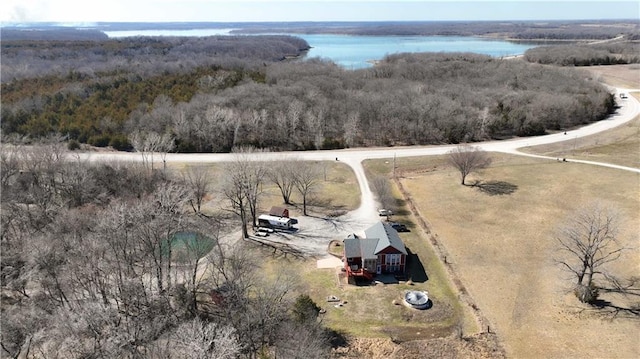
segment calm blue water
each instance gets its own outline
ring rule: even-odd
[[[332,35],[320,34],[322,35],[296,35],[306,40],[313,48],[308,52],[308,57],[328,58],[346,68],[356,69],[371,66],[370,61],[382,59],[385,55],[407,52],[470,52],[484,54],[497,57],[520,55],[533,46],[513,43],[505,41],[489,40],[471,37],[437,36],[366,36]]]
[[[520,55],[535,45],[516,44],[511,42],[470,37],[442,36],[364,36],[321,34],[290,34],[306,40],[313,48],[307,53],[308,58],[318,57],[328,59],[348,69],[358,69],[372,66],[371,62],[382,59],[385,55],[406,52],[473,52],[498,57]],[[104,31],[110,37],[149,36],[205,36],[229,34],[232,29],[197,29],[195,30],[145,30],[123,31]]]

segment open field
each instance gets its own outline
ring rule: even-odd
[[[636,89],[640,89],[640,64],[631,64],[629,65],[596,66],[584,67],[584,69],[592,74],[596,80],[601,81],[612,86]]]
[[[565,275],[553,262],[554,250],[552,232],[570,212],[594,200],[616,206],[622,213],[619,239],[631,249],[611,269],[622,277],[639,276],[640,242],[638,220],[640,216],[639,175],[622,171],[583,165],[492,154],[494,162],[491,167],[470,180],[497,181],[509,186],[511,194],[491,195],[476,188],[459,185],[458,173],[445,166],[443,157],[410,158],[397,161],[397,171],[402,173],[401,182],[410,194],[419,211],[448,253],[450,261],[482,312],[496,328],[509,356],[518,358],[579,357],[588,354],[593,357],[636,357],[640,351],[637,330],[640,318],[623,311],[616,314],[607,309],[599,311],[578,303],[572,294],[567,294]],[[602,298],[617,306],[630,309],[639,304],[637,296],[626,297],[603,294]]]

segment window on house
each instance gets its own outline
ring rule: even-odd
[[[386,260],[387,270],[394,272],[400,270],[401,259],[401,255],[399,254],[387,254],[386,256]]]

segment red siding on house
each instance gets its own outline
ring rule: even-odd
[[[389,246],[378,252],[378,254],[401,254],[401,252],[394,248],[390,246]]]

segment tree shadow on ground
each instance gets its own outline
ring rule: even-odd
[[[349,342],[348,341],[347,336],[345,333],[338,330],[329,329],[325,329],[325,331],[329,339],[329,342],[332,348],[336,349],[337,348],[345,348],[349,346]]]
[[[407,203],[408,202],[403,199],[395,199],[394,206],[395,204],[395,208],[394,214],[397,215],[403,216],[407,216],[411,214],[410,210],[407,209]]]
[[[509,195],[514,193],[518,189],[517,185],[508,182],[502,181],[489,181],[487,182],[477,181],[470,186],[477,188],[482,192],[491,196],[498,195]]]
[[[606,293],[622,295],[628,299],[631,297],[640,297],[640,289],[638,285],[640,281],[640,278],[634,277],[623,279],[617,278],[613,276],[607,276],[608,281],[606,286],[599,286],[598,289],[600,293]],[[590,303],[593,307],[598,309],[604,314],[612,315],[614,318],[620,316],[630,318],[640,319],[640,302],[636,302],[628,305],[624,305],[615,304],[609,300],[597,299],[594,302]]]
[[[411,250],[407,248],[407,277],[415,283],[421,283],[425,282],[429,280],[429,278],[423,265],[420,259],[417,254],[411,252]]]
[[[633,318],[640,319],[640,306],[623,307],[616,305],[609,301],[600,299],[598,299],[591,303],[590,304],[599,310],[604,314],[610,315],[614,318],[619,316],[622,317]]]

